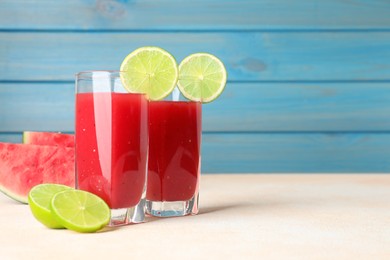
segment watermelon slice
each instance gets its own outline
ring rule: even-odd
[[[74,148],[70,148],[58,146],[35,145],[6,143],[0,143],[0,191],[12,198],[23,203],[27,203],[27,197],[28,193],[33,186],[42,183],[55,183],[67,185],[71,187],[75,187],[74,154]]]
[[[74,139],[74,135],[70,134],[57,133],[53,132],[42,132],[27,131],[23,132],[23,143],[26,144],[47,145],[55,146],[74,147],[75,143]]]

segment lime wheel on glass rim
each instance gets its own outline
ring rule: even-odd
[[[206,53],[195,53],[185,58],[179,65],[179,75],[178,86],[183,95],[188,99],[204,103],[208,103],[214,100],[220,96],[226,86],[227,74],[224,64],[214,55]]]
[[[151,100],[159,100],[169,95],[173,90],[177,83],[178,77],[178,70],[175,58],[168,52],[161,48],[152,46],[148,47],[142,47],[135,50],[126,56],[120,67],[121,72],[120,77],[125,89],[129,92],[146,93]]]
[[[205,103],[208,103],[218,98],[226,86],[227,74],[224,64],[214,55],[207,53],[194,53],[185,58],[178,67],[174,57],[167,51],[158,47],[148,46],[139,48],[128,54],[121,64],[121,80],[125,88],[129,92],[146,93],[150,100],[161,100],[170,94],[177,85],[182,94],[189,100]]]

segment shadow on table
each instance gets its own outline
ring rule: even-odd
[[[293,200],[295,199],[286,199],[280,200],[274,199],[270,199],[264,198],[266,199],[261,199],[253,201],[249,201],[242,203],[236,203],[216,205],[207,207],[200,207],[199,215],[204,214],[233,210],[235,211],[240,210],[240,211],[247,210],[257,210],[257,211],[273,209],[281,209],[293,207],[300,207],[304,205],[312,205],[312,204],[316,205],[322,202],[318,199],[307,200],[309,199]]]
[[[221,205],[209,207],[201,207],[199,211],[199,215],[204,214],[206,214],[215,212],[228,210],[240,207],[244,207],[243,206],[242,204],[232,204],[228,205]]]

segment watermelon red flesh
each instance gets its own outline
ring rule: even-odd
[[[55,146],[74,147],[75,142],[74,139],[74,135],[70,134],[66,134],[50,132],[43,132],[25,131],[23,134],[23,143],[26,144],[47,145]]]
[[[57,183],[67,185],[71,187],[75,187],[74,160],[74,148],[51,146],[19,144],[4,143],[0,143],[0,191],[12,198],[23,203],[27,203],[27,199],[28,193],[32,187],[41,183]]]

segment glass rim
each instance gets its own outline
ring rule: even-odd
[[[76,79],[92,79],[94,75],[95,76],[97,77],[101,76],[105,76],[103,77],[109,76],[112,78],[119,78],[121,73],[125,71],[115,70],[87,70],[85,71],[81,71],[75,74]]]

